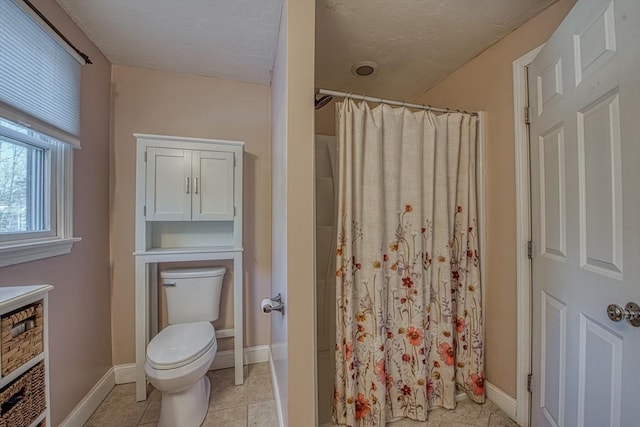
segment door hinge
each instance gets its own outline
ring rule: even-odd
[[[143,209],[143,216],[147,217],[146,216],[146,206],[144,206]]]
[[[530,107],[528,106],[527,105],[524,109],[524,116],[525,124],[530,124]]]
[[[528,392],[532,392],[532,375],[530,372],[527,376],[527,390]]]
[[[533,259],[533,241],[531,240],[530,239],[527,243],[527,255],[529,259]]]
[[[147,159],[147,153],[145,150],[144,155],[144,160],[146,163]]]

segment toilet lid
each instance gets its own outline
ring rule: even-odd
[[[203,354],[216,342],[214,329],[210,322],[196,322],[182,324],[170,325],[157,334],[150,342],[147,349],[147,361],[154,369],[171,369],[183,366],[198,358]]]

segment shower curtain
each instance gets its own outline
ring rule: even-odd
[[[392,108],[387,105],[371,107],[346,98],[336,109],[339,166],[336,292],[336,374],[333,415],[335,423],[350,426],[383,426],[390,418],[405,417],[424,422],[428,410],[435,407],[455,408],[456,387],[477,402],[484,402],[483,342],[476,203],[476,116],[459,113],[436,115],[428,111],[414,112],[406,108]]]

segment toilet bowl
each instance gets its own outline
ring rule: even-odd
[[[195,427],[200,426],[207,414],[211,385],[206,374],[216,356],[217,346],[214,327],[209,323],[218,319],[222,284],[226,269],[222,267],[206,268],[169,269],[161,272],[167,305],[168,326],[157,334],[151,341],[147,348],[145,371],[151,384],[162,393],[160,415],[157,426],[162,427]]]
[[[158,427],[195,427],[200,426],[206,416],[208,408],[211,385],[206,374],[214,359],[217,349],[214,327],[208,322],[194,322],[184,324],[170,325],[152,339],[147,349],[147,356],[145,366],[145,371],[150,382],[156,389],[162,393],[160,417],[158,423]]]

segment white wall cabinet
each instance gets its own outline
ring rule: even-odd
[[[147,147],[146,156],[146,221],[201,221],[232,220],[234,216],[234,172],[235,158],[233,152],[151,147]]]
[[[216,337],[234,337],[235,384],[242,384],[244,379],[243,366],[243,202],[243,142],[141,134],[135,134],[137,140],[136,173],[135,299],[136,303],[136,400],[146,400],[146,378],[144,370],[147,343],[158,331],[158,263],[222,260],[233,260],[233,329],[216,330]]]

